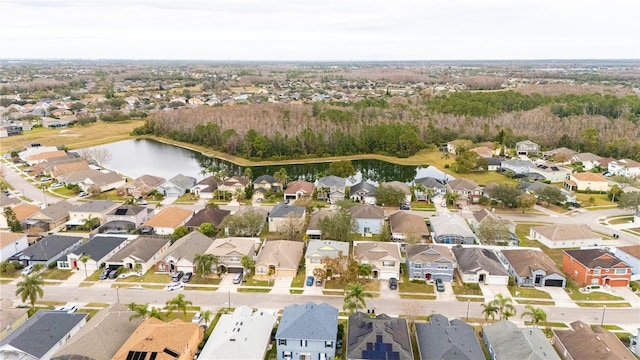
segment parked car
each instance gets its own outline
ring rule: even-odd
[[[42,177],[41,179],[40,177],[40,182],[48,182],[52,180],[51,178],[47,177]]]
[[[411,210],[411,209],[410,205],[406,204],[401,204],[399,208],[401,210]]]
[[[52,185],[51,183],[50,189],[54,189],[63,187],[63,185],[59,183],[53,183]]]
[[[308,276],[306,280],[306,285],[309,286],[313,286],[314,282],[314,277],[312,276]]]
[[[447,207],[447,202],[446,201],[442,201],[440,205],[442,206],[440,207]]]
[[[106,268],[100,273],[99,280],[102,280],[107,279],[108,276],[111,270],[112,269]]]
[[[233,284],[240,284],[242,280],[243,276],[243,274],[241,273],[236,273],[233,278],[232,280]]]
[[[62,306],[52,307],[52,310],[55,311],[59,311],[66,312],[70,314],[71,314],[77,311],[77,306],[75,305],[71,305],[67,306]]]
[[[79,197],[85,197],[89,195],[87,192],[83,191],[79,193]]]
[[[323,284],[323,280],[321,278],[317,278],[316,281],[316,286],[322,286]]]
[[[435,282],[436,288],[438,292],[444,292],[445,290],[445,288],[442,280],[440,279],[436,279]]]
[[[146,200],[141,200],[137,203],[140,205],[148,205],[148,201]]]
[[[180,289],[184,288],[184,283],[178,282],[170,282],[165,288],[166,290],[171,291]]]
[[[193,274],[192,272],[189,272],[185,273],[182,279],[183,283],[188,283],[191,279]]]
[[[392,277],[392,278],[389,279],[389,288],[392,290],[396,290],[398,286],[397,279]]]
[[[179,271],[175,273],[173,273],[172,277],[172,281],[175,282],[177,282],[181,280],[184,275],[184,273],[183,271]]]
[[[202,320],[202,316],[201,312],[196,312],[196,313],[193,317],[191,321],[193,323],[197,323],[199,324]]]
[[[31,273],[33,270],[33,265],[30,265],[26,267],[22,270],[21,274],[23,275],[27,275],[31,274]]]
[[[118,270],[116,269],[111,269],[108,275],[109,280],[110,279],[114,279],[116,278],[118,274],[117,275]]]

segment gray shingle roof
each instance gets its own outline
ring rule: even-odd
[[[447,317],[437,314],[431,316],[430,323],[415,323],[417,340],[421,356],[421,360],[436,360],[445,359],[468,360],[483,359],[484,355],[476,336],[473,327],[461,321],[457,320],[449,321]]]
[[[475,273],[480,270],[485,270],[491,275],[501,275],[508,276],[508,273],[493,250],[475,247],[471,248],[453,247],[452,249],[458,264],[458,268],[465,274],[471,273]]]
[[[30,258],[31,261],[46,261],[50,260],[57,255],[82,240],[82,237],[78,236],[71,236],[51,235],[33,244],[26,249],[22,251],[22,254]]]
[[[332,340],[336,339],[338,319],[338,309],[335,308],[325,303],[317,304],[310,302],[303,304],[296,304],[285,306],[276,335],[276,339],[296,339],[319,340]]]
[[[128,244],[106,261],[111,262],[118,262],[129,256],[135,257],[145,262],[151,259],[151,257],[157,253],[161,248],[167,244],[170,240],[169,238],[151,237],[139,237]]]
[[[208,237],[197,231],[194,231],[179,239],[173,244],[163,256],[166,259],[171,257],[175,259],[186,259],[193,263],[196,254],[204,254],[205,252],[214,241],[213,239]]]
[[[337,258],[340,251],[345,256],[349,255],[349,243],[345,242],[329,240],[310,240],[307,247],[305,258],[309,257],[313,255],[322,258],[327,257],[333,258]]]
[[[363,196],[365,194],[369,196],[375,196],[377,191],[377,187],[374,185],[365,181],[361,181],[360,183],[353,185],[350,189],[350,195],[353,196],[357,194],[358,192],[362,192]]]
[[[304,207],[291,205],[287,204],[281,203],[273,207],[273,208],[269,215],[270,218],[285,218],[291,213],[298,217],[302,217],[304,214],[306,209]]]
[[[277,181],[273,176],[265,174],[260,176],[255,179],[254,184],[265,183],[273,184],[277,183]]]
[[[349,213],[353,219],[385,219],[384,212],[384,208],[375,205],[365,204],[361,204],[353,207],[349,209]]]
[[[90,255],[92,260],[93,259],[97,261],[101,259],[114,249],[121,245],[123,242],[127,241],[127,237],[103,236],[95,236],[94,238],[72,251],[71,253],[78,255],[82,254],[85,255]]]
[[[376,348],[376,344],[389,344],[391,348],[382,351],[397,352],[401,360],[413,360],[413,355],[406,318],[393,318],[384,314],[378,315],[375,319],[361,312],[357,312],[350,316],[348,323],[347,358],[362,359],[378,359],[378,357],[367,356],[369,348],[372,350]]]
[[[116,206],[116,204],[110,200],[94,200],[89,202],[79,205],[71,211],[74,212],[82,212],[101,213]]]
[[[489,343],[497,359],[542,360],[542,359],[561,360],[547,339],[541,329],[537,328],[519,328],[513,323],[504,320],[482,328],[483,332]]]
[[[440,245],[426,244],[408,244],[406,250],[406,256],[410,262],[414,262],[419,261],[425,263],[441,262],[448,263],[453,263],[453,257],[448,247]]]
[[[184,190],[193,187],[196,183],[196,179],[192,177],[186,176],[182,174],[178,174],[172,178],[167,181],[167,182],[172,184]]]
[[[414,183],[422,185],[426,188],[434,188],[443,189],[446,187],[444,183],[440,180],[436,179],[432,177],[422,177],[424,178],[419,178],[414,180]]]
[[[41,310],[31,317],[21,326],[2,340],[0,346],[9,345],[31,355],[36,358],[40,358],[44,355],[61,340],[76,326],[89,315],[85,313],[77,313],[69,314],[65,312],[57,311],[49,311]]]
[[[77,207],[70,203],[65,200],[63,200],[51,205],[46,208],[41,210],[40,213],[45,216],[50,218],[56,221],[64,218],[69,216],[68,212]]]
[[[230,214],[230,210],[224,210],[213,207],[206,207],[194,214],[192,218],[184,226],[191,227],[197,227],[204,223],[212,223],[215,227],[219,227],[224,218]]]
[[[344,178],[339,177],[331,175],[332,176],[328,176],[318,179],[318,187],[345,187],[346,183],[346,179]]]

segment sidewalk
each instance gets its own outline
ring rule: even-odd
[[[550,294],[555,303],[556,306],[561,307],[579,307],[570,297],[563,288],[557,287],[545,287],[543,290]]]

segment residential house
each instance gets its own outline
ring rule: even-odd
[[[406,263],[409,280],[417,280],[434,281],[438,279],[445,281],[452,281],[454,274],[454,260],[449,248],[441,245],[423,244],[412,244],[406,246]]]
[[[86,324],[88,313],[70,313],[59,311],[52,311],[40,310],[19,327],[5,337],[0,342],[0,358],[4,359],[47,360],[51,359],[53,355],[57,351]]]
[[[143,321],[143,318],[131,318],[135,313],[127,308],[125,304],[114,304],[98,312],[87,322],[87,326],[82,327],[78,333],[74,336],[61,348],[53,355],[52,360],[97,359],[111,359],[125,342],[130,337]]]
[[[66,257],[59,258],[57,261],[57,267],[60,269],[78,269],[83,268],[87,274],[91,274],[98,270],[107,260],[121,249],[127,244],[131,237],[123,236],[114,236],[96,235],[91,239],[68,253]],[[84,256],[89,256],[89,259],[84,263],[80,260]]]
[[[436,179],[432,177],[422,177],[414,180],[415,189],[414,193],[417,201],[431,201],[430,196],[434,197],[440,195],[444,195],[446,192],[446,185],[444,181]]]
[[[393,359],[414,360],[407,321],[405,318],[394,318],[385,314],[381,314],[373,318],[366,314],[361,312],[357,312],[349,316],[348,324],[346,352],[347,359],[369,359],[373,360],[384,359]]]
[[[529,173],[529,177],[534,176],[531,174],[535,174],[538,179],[552,183],[562,183],[571,172],[571,170],[558,166],[552,164],[544,163],[540,163],[530,168]]]
[[[157,191],[162,194],[166,197],[179,197],[185,194],[187,190],[193,188],[196,184],[196,179],[192,177],[183,175],[182,173],[177,175],[158,186]]]
[[[469,220],[469,226],[475,233],[482,223],[486,220],[490,219],[502,221],[511,233],[515,233],[515,228],[516,226],[514,222],[508,219],[502,219],[501,217],[497,216],[491,211],[485,208],[479,210],[472,213],[472,217]]]
[[[198,349],[198,345],[202,340],[204,336],[204,330],[199,324],[190,322],[188,323],[178,319],[168,322],[164,322],[155,318],[148,318],[141,324],[120,348],[113,357],[112,360],[123,360],[142,359],[143,353],[145,360],[148,353],[150,359],[164,359],[187,360],[193,359]]]
[[[495,150],[489,148],[484,146],[480,146],[469,149],[469,151],[477,153],[480,157],[485,158],[490,158],[496,155]]]
[[[468,360],[484,359],[484,354],[476,336],[472,326],[460,320],[456,319],[450,320],[445,316],[438,314],[432,314],[427,323],[419,322],[415,322],[415,327],[417,343],[420,356],[420,360],[440,360],[445,359]]]
[[[516,145],[515,149],[516,155],[536,155],[539,153],[540,149],[539,145],[529,140],[524,140],[526,141],[521,141],[516,143]]]
[[[50,153],[55,152],[60,150],[54,146],[32,146],[34,147],[29,147],[22,151],[18,153],[19,158],[24,162],[28,162],[31,157],[43,153]],[[61,154],[64,156],[65,154]]]
[[[424,218],[418,215],[414,215],[402,210],[401,210],[394,213],[389,216],[389,225],[392,236],[392,240],[405,243],[410,243],[425,242],[429,235],[429,231]]]
[[[625,246],[615,247],[611,248],[612,253],[618,258],[627,264],[632,267],[632,273],[631,280],[634,281],[640,280],[640,245],[631,245]]]
[[[454,244],[473,244],[477,242],[477,238],[465,220],[461,216],[449,212],[445,212],[433,217],[429,218],[433,235],[433,240],[435,243]]]
[[[533,194],[537,199],[537,194],[541,192],[545,188],[552,186],[541,182],[531,182],[530,183],[524,182],[521,183],[521,187],[526,193]],[[564,195],[564,202],[577,202],[575,193],[573,193],[563,188],[560,190],[562,195]]]
[[[191,219],[187,221],[185,225],[190,231],[194,230],[204,223],[210,223],[217,229],[221,229],[221,224],[225,217],[230,214],[230,210],[224,210],[214,207],[207,206],[203,209],[195,213]]]
[[[637,359],[625,346],[616,335],[598,325],[591,326],[583,321],[578,320],[571,323],[571,329],[565,330],[553,329],[553,345],[563,359],[568,360],[588,359],[593,360],[635,360]]]
[[[529,237],[534,240],[538,241],[549,248],[570,248],[575,247],[598,246],[602,243],[602,237],[598,234],[592,231],[588,225],[584,224],[558,224],[554,225],[548,225],[531,227]]]
[[[640,176],[640,163],[636,161],[629,159],[622,159],[618,160],[612,161],[608,164],[608,172],[612,174],[621,176],[630,177],[636,177]]]
[[[369,236],[372,234],[380,234],[384,226],[384,221],[385,217],[383,208],[375,205],[365,204],[360,204],[352,207],[348,210],[353,220],[357,226],[357,233],[361,234],[364,236]]]
[[[577,151],[564,147],[558,148],[543,152],[543,156],[546,158],[553,158],[555,162],[562,163],[569,161],[574,156],[579,153]]]
[[[267,240],[264,243],[257,257],[255,265],[256,273],[256,278],[263,280],[273,277],[294,277],[297,273],[303,252],[304,247],[304,243],[300,241],[276,240]]]
[[[275,337],[277,346],[277,360],[302,359],[319,359],[334,360],[336,351],[338,316],[338,309],[325,303],[317,304],[311,302],[289,305],[284,308]]]
[[[564,250],[562,267],[564,272],[580,284],[585,285],[590,285],[614,287],[624,287],[629,286],[632,270],[630,266],[612,254],[602,249],[583,249],[579,250]]]
[[[473,142],[471,140],[465,139],[455,139],[457,140],[449,141],[446,145],[446,151],[449,153],[453,154],[457,154],[458,150],[458,149],[462,148],[465,149],[469,149],[473,146]]]
[[[289,231],[290,227],[294,227],[295,231],[302,231],[305,223],[306,207],[296,206],[282,203],[278,203],[268,215],[269,232],[284,232]]]
[[[24,161],[30,166],[41,163],[46,162],[48,159],[63,156],[67,155],[65,154],[67,153],[63,150],[53,150],[55,151],[42,152],[28,156],[26,160]]]
[[[473,181],[466,179],[456,179],[448,181],[446,185],[447,189],[447,192],[452,192],[457,194],[460,196],[460,200],[464,200],[468,202],[475,203],[479,202],[482,196],[483,192],[482,188]]]
[[[277,191],[281,191],[283,188],[283,184],[270,175],[261,175],[256,178],[253,183],[254,190],[260,189]]]
[[[377,188],[378,187],[364,180],[350,187],[350,199],[354,201],[369,204],[376,204],[376,196]]]
[[[501,251],[504,260],[508,267],[508,271],[515,280],[516,285],[524,287],[560,287],[564,288],[566,284],[566,279],[563,273],[557,267],[551,258],[548,257],[545,253],[538,249],[506,249]]]
[[[27,248],[17,253],[10,258],[13,260],[18,260],[25,266],[41,263],[48,265],[52,263],[62,256],[65,255],[82,244],[83,238],[79,236],[50,235],[31,245]]]
[[[514,175],[518,176],[522,176],[528,174],[530,170],[534,165],[532,161],[527,160],[515,159],[508,159],[506,160],[502,160],[501,165],[501,169],[505,171],[510,170]]]
[[[502,168],[501,167],[502,162],[505,158],[497,157],[487,157],[489,158],[485,158],[487,162],[487,171],[497,171]]]
[[[318,179],[316,187],[317,189],[317,199],[332,202],[343,200],[345,198],[346,190],[346,180],[347,179],[331,175]]]
[[[66,228],[69,230],[75,229],[76,227],[84,225],[90,219],[99,219],[99,225],[105,223],[107,214],[114,210],[119,205],[109,200],[94,200],[80,204],[68,212],[70,219],[66,223]]]
[[[602,175],[597,173],[585,172],[580,173],[573,173],[568,175],[564,182],[564,187],[571,191],[587,191],[604,192],[608,191],[608,182],[606,178]]]
[[[400,265],[402,258],[400,251],[400,244],[396,243],[361,241],[355,241],[353,244],[353,257],[362,264],[370,264],[373,278],[387,280],[391,278],[400,279]]]
[[[404,202],[406,203],[410,203],[412,198],[412,193],[410,187],[410,186],[405,183],[397,181],[391,181],[389,182],[384,182],[380,185],[383,187],[389,187],[398,191],[402,192],[405,196]]]
[[[61,201],[54,203],[43,209],[41,209],[27,218],[22,224],[25,232],[31,234],[40,234],[49,232],[53,232],[61,228],[69,219],[69,211],[72,211],[75,206],[65,200],[61,200]]]
[[[42,174],[47,174],[51,177],[57,179],[62,179],[69,174],[77,171],[86,170],[90,169],[89,165],[86,161],[79,158],[70,158],[66,156],[60,160],[53,162],[50,160],[45,164],[40,166]],[[37,172],[37,169],[34,169],[34,172]],[[51,166],[48,164],[52,162]]]
[[[165,237],[141,236],[130,242],[111,257],[105,261],[107,267],[112,268],[116,268],[123,266],[127,269],[145,273],[156,264],[157,261],[162,258],[164,253],[170,247],[170,239]]]
[[[153,229],[152,233],[159,235],[171,235],[175,230],[177,228],[186,224],[193,216],[193,210],[173,206],[171,207],[163,208],[155,215],[142,224],[142,229],[147,228]]]
[[[235,236],[258,236],[262,231],[266,222],[269,212],[265,209],[261,207],[247,206],[242,207],[232,215],[228,216],[239,217],[245,217],[245,216],[257,218],[259,216],[262,220],[262,221],[251,226],[239,227],[233,229]],[[225,233],[230,234],[230,229],[225,227]]]
[[[6,194],[4,192],[0,192],[0,207],[4,208],[7,207],[13,207],[21,202],[20,200],[14,197],[10,197]],[[0,215],[0,228],[6,228],[8,227],[4,213],[3,211]]]
[[[28,318],[28,308],[13,308],[13,301],[7,298],[6,299],[1,300],[0,311],[0,340],[4,339],[6,336],[26,322]]]
[[[349,242],[344,242],[329,240],[310,240],[308,243],[305,255],[305,270],[307,276],[314,276],[314,270],[318,268],[329,271],[321,261],[325,258],[335,259],[341,256],[349,256]]]
[[[483,327],[482,337],[490,356],[491,360],[508,359],[531,359],[560,360],[560,358],[540,328],[519,328],[513,323],[502,319],[502,321]]]
[[[320,225],[320,220],[326,216],[333,216],[337,211],[333,209],[321,209],[312,213],[307,227],[306,234],[309,239],[322,239],[322,231]]]
[[[182,271],[185,273],[189,272],[196,273],[196,267],[195,256],[198,254],[204,254],[214,241],[213,239],[208,237],[197,231],[193,231],[177,240],[163,255],[161,259],[156,262],[155,267],[155,271],[159,273],[175,272]]]
[[[81,190],[89,192],[97,191],[102,192],[118,188],[125,184],[126,182],[125,178],[114,172],[108,171],[100,171],[92,169],[88,169],[86,170],[77,170],[58,176],[58,182],[66,184],[75,184],[79,186]]]
[[[210,176],[198,182],[194,187],[191,188],[191,193],[198,196],[203,199],[213,199],[215,193],[218,188],[218,183],[217,178],[213,176]]]
[[[291,200],[296,200],[302,198],[311,198],[313,194],[314,188],[314,184],[310,182],[299,180],[301,181],[294,181],[287,184],[287,188],[284,192],[284,201]]]
[[[256,238],[248,238],[230,237],[228,238],[217,238],[209,247],[205,253],[215,255],[218,259],[218,268],[224,273],[248,273],[252,269],[246,269],[242,262],[243,257],[247,257],[251,259],[255,259],[257,250],[260,245],[260,239]]]
[[[246,187],[248,187],[251,182],[248,178],[241,176],[233,176],[228,178],[222,179],[218,184],[218,189],[222,191],[230,192],[231,194],[235,194],[239,190],[244,191]]]
[[[585,153],[580,153],[574,154],[571,158],[572,163],[581,163],[582,167],[585,171],[589,171],[598,166],[600,166],[601,157],[592,153],[587,152]]]
[[[222,360],[232,359],[237,360],[245,360],[264,359],[270,340],[270,336],[277,317],[274,313],[258,309],[254,311],[251,307],[243,305],[234,310],[232,314],[221,314],[215,327],[209,338],[198,357],[199,359]]]
[[[166,179],[156,176],[146,174],[137,178],[130,182],[128,182],[118,188],[118,194],[122,196],[132,196],[136,198],[145,197],[147,196],[154,190],[159,186],[164,183]]]
[[[496,254],[494,250],[485,248],[475,247],[453,247],[452,250],[456,260],[458,273],[463,283],[474,283],[508,285],[509,274]]]
[[[8,259],[12,256],[26,249],[29,245],[27,235],[23,233],[4,232],[0,232],[0,262],[4,261]]]
[[[110,212],[106,214],[106,223],[100,228],[99,232],[117,232],[125,230],[130,227],[133,230],[137,229],[153,215],[153,209],[147,208],[143,206],[135,205],[121,205]]]

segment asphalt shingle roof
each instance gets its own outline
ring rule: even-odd
[[[50,235],[33,244],[26,249],[22,251],[22,254],[29,257],[31,261],[48,261],[70,247],[82,240],[82,237],[76,236],[72,236]]]
[[[281,203],[273,207],[273,208],[269,215],[270,218],[285,218],[291,213],[298,217],[302,217],[306,210],[304,207],[292,205]]]
[[[335,308],[325,303],[317,304],[310,302],[303,304],[295,304],[287,306],[284,309],[276,335],[276,339],[295,339],[318,340],[329,340],[333,341],[336,337],[338,320],[338,309]]]
[[[78,255],[82,254],[85,255],[90,255],[92,260],[93,259],[97,261],[101,259],[114,249],[121,245],[123,242],[127,241],[127,237],[103,236],[95,236],[94,238],[72,251],[71,253]]]
[[[484,355],[476,336],[473,327],[461,321],[457,320],[449,321],[447,317],[437,314],[431,316],[430,323],[415,323],[416,335],[421,356],[421,360],[438,360],[445,359],[470,360],[483,359]]]
[[[566,250],[565,252],[570,256],[588,268],[592,269],[597,268],[627,267],[631,267],[615,256],[602,249],[583,249],[581,250]]]
[[[471,273],[475,273],[480,270],[485,270],[491,275],[499,275],[508,276],[508,273],[493,250],[475,247],[471,248],[453,247],[452,249],[458,264],[458,268],[465,274]]]

